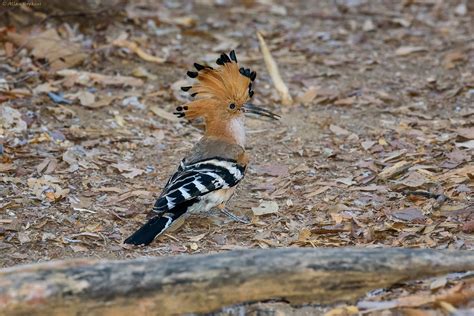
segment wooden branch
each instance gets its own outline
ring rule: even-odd
[[[367,249],[351,248],[317,249],[285,248],[278,249],[234,251],[216,254],[137,259],[121,261],[102,261],[87,259],[54,262],[14,267],[0,270],[0,314],[18,315],[38,313],[48,315],[68,314],[101,315],[121,315],[150,314],[165,315],[196,312],[211,312],[221,307],[246,302],[252,302],[271,299],[283,299],[295,304],[304,303],[329,303],[339,301],[351,301],[376,288],[386,287],[402,280],[417,279],[452,272],[474,270],[474,251],[444,251],[425,249]]]

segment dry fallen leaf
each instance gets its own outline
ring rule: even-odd
[[[424,51],[428,51],[426,47],[416,46],[401,46],[403,47],[399,47],[395,52],[395,55],[398,56],[406,56],[415,53]]]
[[[95,109],[107,106],[108,106],[119,96],[114,95],[108,96],[110,95],[103,95],[99,97],[99,99],[90,104],[81,104],[84,106],[88,108]]]
[[[470,234],[474,233],[474,220],[470,220],[470,221],[465,222],[462,227],[462,231],[465,233]]]
[[[154,113],[156,115],[172,122],[178,122],[180,121],[176,116],[169,112],[162,109],[157,106],[153,106],[149,107],[150,111]]]
[[[474,149],[474,140],[470,140],[470,141],[458,143],[455,144],[457,147],[470,149]]]
[[[81,90],[76,93],[70,94],[66,94],[64,97],[70,100],[77,99],[78,99],[81,105],[88,107],[95,103],[95,96],[94,94],[90,92],[85,90]]]
[[[113,45],[126,48],[130,50],[136,54],[142,59],[149,62],[160,63],[164,63],[166,60],[163,58],[153,56],[145,52],[140,48],[138,46],[135,42],[133,42],[123,39],[117,39],[112,42]]]
[[[70,245],[70,248],[75,252],[87,252],[90,250],[86,247],[81,245]]]
[[[17,237],[21,244],[27,243],[31,241],[30,234],[28,231],[20,231],[22,232],[18,232]]]
[[[423,214],[421,210],[417,208],[407,208],[399,211],[393,212],[390,215],[399,220],[401,220],[409,222],[423,222],[426,218]]]
[[[43,197],[52,202],[56,202],[62,199],[68,195],[70,191],[69,189],[64,189],[58,184],[62,182],[57,178],[51,176],[45,175],[40,178],[29,178],[27,181],[28,186],[29,186],[33,193],[37,198],[43,199]]]
[[[279,208],[278,203],[274,201],[262,201],[259,206],[251,208],[254,215],[258,216],[262,215],[275,213],[278,212]]]
[[[81,63],[88,55],[82,52],[81,51],[81,45],[63,39],[62,40],[55,28],[50,28],[39,34],[34,34],[26,35],[10,32],[7,37],[11,40],[18,46],[23,46],[31,50],[31,54],[37,58],[44,58],[48,60],[52,70],[54,71],[75,66]]]
[[[22,118],[21,113],[17,110],[3,104],[0,108],[0,131],[4,129],[12,133],[21,133],[27,130],[27,124]]]
[[[389,309],[404,307],[418,307],[432,303],[441,303],[443,302],[454,305],[461,305],[472,300],[474,293],[474,279],[472,278],[462,282],[438,295],[422,294],[418,294],[402,297],[394,300],[375,302],[377,301],[362,301],[357,304],[358,307],[362,309],[374,309],[378,310]]]
[[[468,7],[467,7],[466,3],[459,3],[461,4],[457,5],[454,11],[456,15],[463,16],[465,16],[466,15],[468,11]]]
[[[435,290],[443,287],[447,284],[448,280],[446,276],[442,276],[435,279],[430,284],[430,290]]]
[[[57,165],[57,160],[53,158],[45,158],[36,168],[37,173],[39,174],[45,171],[45,174],[47,174],[51,173],[56,169]]]
[[[465,61],[466,61],[466,55],[464,51],[460,50],[456,50],[454,51],[448,52],[444,57],[442,63],[443,67],[448,70],[453,68],[457,66],[456,65]]]
[[[368,150],[376,144],[376,142],[374,141],[363,141],[362,143],[361,141],[361,146],[365,149],[363,150]]]
[[[407,151],[406,149],[402,149],[402,150],[395,151],[390,153],[387,157],[386,157],[381,161],[384,163],[394,160],[395,160],[404,155],[408,152]],[[386,146],[386,143],[385,144]]]
[[[466,150],[462,150],[456,149],[444,155],[450,160],[448,161],[454,163],[458,164],[463,162],[467,162],[471,161],[471,154]]]
[[[51,83],[48,82],[40,84],[37,86],[32,90],[34,95],[40,94],[41,93],[45,93],[58,91],[58,88],[53,86]]]
[[[409,175],[402,180],[397,182],[398,183],[411,188],[419,188],[426,184],[430,182],[430,180],[426,177],[418,172],[410,172]]]
[[[85,149],[80,146],[74,146],[69,148],[64,152],[62,156],[62,160],[68,163],[70,165],[66,172],[72,172],[77,171],[81,167],[88,169],[99,169],[93,162],[87,161],[87,153]]]
[[[389,167],[384,168],[379,174],[378,177],[383,180],[387,180],[394,177],[399,174],[407,170],[411,167],[412,163],[402,160],[404,161],[400,161]]]
[[[298,236],[298,241],[303,242],[307,240],[311,237],[311,230],[307,229],[308,228],[303,228],[303,229],[299,231]]]
[[[305,194],[305,198],[310,198],[314,196],[318,195],[325,192],[332,188],[329,186],[323,186],[316,190],[308,193],[309,194]]]
[[[347,97],[349,98],[344,98],[336,100],[334,103],[334,105],[343,106],[349,106],[353,105],[356,100],[356,97]]]
[[[204,234],[195,235],[197,236],[192,236],[188,237],[189,240],[193,242],[197,242],[204,238],[208,233],[202,233]]]
[[[191,16],[171,17],[160,15],[159,20],[164,23],[170,23],[168,24],[178,25],[186,27],[190,27],[196,24],[196,22],[197,22],[195,18]]]
[[[331,124],[329,128],[335,135],[340,136],[344,136],[352,134],[349,131],[342,128],[336,125]]]
[[[465,180],[467,179],[465,178],[474,179],[474,164],[468,164],[466,166],[446,172],[446,173],[437,176],[438,181],[439,180],[448,180],[448,179],[452,181],[456,178],[458,177],[462,179],[461,182]]]
[[[0,163],[0,173],[1,173],[5,172],[14,170],[17,168],[13,165],[15,164],[5,163]]]
[[[293,101],[288,89],[281,76],[279,72],[278,67],[276,62],[272,56],[270,51],[263,37],[260,32],[257,32],[257,37],[259,41],[261,50],[267,69],[274,84],[275,88],[279,94],[283,105],[292,105]]]
[[[141,169],[136,168],[132,166],[127,163],[114,163],[116,164],[111,164],[111,166],[117,169],[122,173],[120,174],[126,178],[127,178],[131,179],[144,173],[145,171]]]
[[[296,101],[305,105],[306,105],[312,102],[318,93],[318,88],[314,87],[311,87],[307,89],[305,93],[304,93],[300,96],[297,97]]]
[[[362,31],[369,32],[374,31],[376,28],[374,23],[372,19],[367,19],[364,23],[362,29],[364,30]]]
[[[469,127],[471,128],[460,128],[456,130],[457,133],[459,137],[470,140],[474,140],[474,127]]]
[[[139,67],[134,68],[132,72],[133,77],[144,78],[151,80],[155,80],[158,79],[158,76],[151,73],[148,70],[141,66],[137,66]]]
[[[357,183],[358,182],[353,181],[353,177],[346,177],[344,178],[339,178],[334,181],[337,183],[342,183],[348,186],[351,186]]]

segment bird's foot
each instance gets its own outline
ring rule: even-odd
[[[220,208],[221,211],[226,215],[232,219],[238,222],[245,223],[245,224],[249,224],[251,222],[246,219],[238,216],[232,213],[231,212],[224,208]]]

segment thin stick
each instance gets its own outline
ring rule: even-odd
[[[260,48],[268,71],[271,77],[274,84],[275,88],[279,94],[283,105],[292,105],[293,101],[288,89],[286,85],[280,75],[277,64],[272,56],[268,47],[263,37],[260,32],[257,32],[257,36],[260,44]]]

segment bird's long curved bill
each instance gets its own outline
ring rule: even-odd
[[[261,116],[270,118],[274,120],[279,120],[280,116],[268,110],[254,105],[250,103],[246,103],[243,107],[245,113],[253,114],[253,115],[257,116]]]

